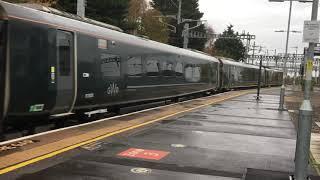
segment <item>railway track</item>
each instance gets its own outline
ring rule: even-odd
[[[65,128],[77,126],[82,124],[87,123],[98,121],[102,119],[114,117],[119,115],[123,115],[143,110],[146,110],[158,107],[174,104],[191,100],[203,97],[212,95],[221,94],[228,91],[212,93],[211,94],[207,93],[202,93],[186,96],[181,98],[177,101],[161,101],[150,103],[133,106],[121,108],[119,114],[115,113],[109,112],[102,114],[96,114],[89,118],[82,119],[78,118],[70,118],[61,120],[49,120],[51,119],[38,120],[35,122],[26,122],[26,125],[22,127],[9,126],[5,128],[5,132],[0,141],[0,143],[13,140],[27,136],[29,136]],[[23,144],[27,142],[21,142]]]

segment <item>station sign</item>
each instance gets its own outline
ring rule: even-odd
[[[320,21],[305,21],[304,24],[303,38],[303,42],[312,43],[319,43],[320,29]]]

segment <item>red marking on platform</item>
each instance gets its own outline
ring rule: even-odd
[[[135,148],[131,148],[118,154],[116,155],[124,157],[137,158],[153,160],[160,160],[168,155],[170,152],[154,150],[140,149]]]

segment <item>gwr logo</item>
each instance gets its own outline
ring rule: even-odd
[[[107,90],[107,94],[113,96],[118,94],[119,92],[119,88],[117,84],[113,83],[111,83],[108,88]]]

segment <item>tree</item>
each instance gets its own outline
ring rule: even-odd
[[[166,26],[157,20],[159,19],[155,17],[163,15],[158,11],[154,9],[150,8],[148,8],[148,4],[146,0],[130,0],[129,4],[128,13],[126,20],[128,25],[130,26],[130,28],[129,32],[132,34],[137,35],[142,35],[146,36],[152,40],[159,41],[157,42],[167,43],[168,41],[168,31]]]
[[[183,0],[182,3],[182,12],[181,14],[183,18],[188,19],[192,19],[199,20],[203,17],[203,13],[199,11],[199,0]],[[162,13],[164,15],[177,15],[178,10],[177,5],[177,1],[175,0],[152,0],[151,2],[151,6]],[[175,33],[171,32],[169,36],[169,44],[179,47],[183,47],[183,40],[182,33],[184,25],[184,23],[181,23],[177,28],[177,32]],[[207,41],[207,39],[190,39],[189,42],[189,48],[200,50],[203,50]],[[199,32],[206,33],[206,29],[204,25],[201,25],[201,26],[195,29],[193,29],[193,31],[197,31]],[[168,22],[173,25],[177,25],[177,20],[173,19],[172,19],[168,21]],[[195,26],[198,22],[192,22],[191,21],[190,26],[191,27]]]
[[[126,19],[128,13],[129,1],[131,0],[87,0],[86,13],[86,17],[102,22],[116,26],[117,26],[125,30],[128,29],[128,25]],[[16,3],[37,3],[52,7],[62,11],[68,12],[73,14],[77,14],[77,0],[7,0],[5,1]]]
[[[138,31],[142,29],[142,19],[144,15],[147,10],[148,5],[146,1],[147,0],[130,0],[129,5],[128,12],[126,20],[128,25],[128,29],[129,33],[136,35],[138,34]]]
[[[129,2],[129,0],[89,0],[87,1],[86,12],[86,17],[99,21],[116,26],[117,26],[125,30],[129,27],[128,26],[125,20],[126,16],[128,12]],[[77,8],[77,1],[75,0],[57,0],[57,3],[52,7],[54,7],[60,10],[68,12],[74,14],[76,14]]]
[[[211,38],[208,38],[206,45],[204,49],[204,52],[213,56],[215,55],[214,45],[215,41],[215,37],[211,36],[208,36]],[[207,32],[207,34],[214,35],[215,33],[214,29],[212,27],[208,26],[207,28],[206,26]]]
[[[242,42],[237,36],[233,29],[233,25],[229,25],[226,30],[222,33],[222,37],[217,39],[214,44],[214,48],[216,55],[231,58],[237,61],[241,61],[244,60],[245,56],[245,53],[246,49]]]
[[[140,31],[139,29],[139,34],[141,34],[147,36],[152,40],[164,43],[168,43],[169,33],[165,24],[163,24],[160,22],[158,20],[155,16],[161,16],[161,13],[158,11],[154,9],[148,9],[144,14],[142,18],[142,25]]]

